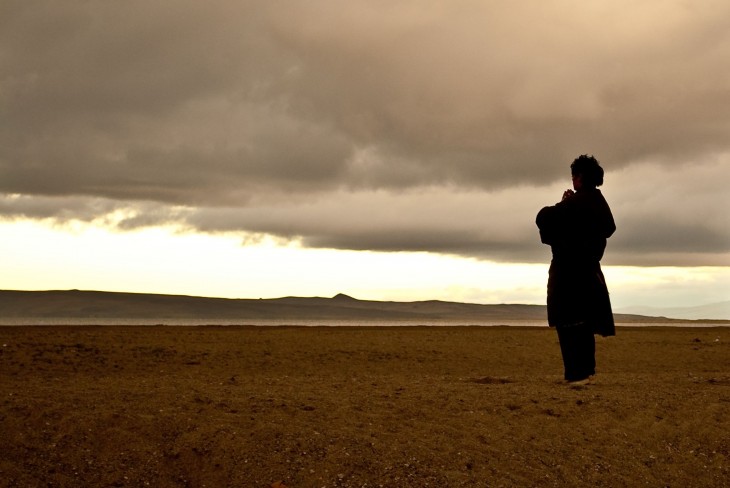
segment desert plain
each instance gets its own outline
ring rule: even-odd
[[[560,354],[555,332],[547,327],[348,327],[0,326],[0,487],[505,487],[510,486],[711,487],[730,486],[730,327],[619,327],[617,337],[597,338],[597,373],[594,383],[580,389],[563,384]]]

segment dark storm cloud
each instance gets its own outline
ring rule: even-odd
[[[33,197],[21,195],[5,195],[0,198],[0,215],[12,218],[41,219],[51,219],[61,222],[69,220],[77,220],[85,222],[89,222],[95,219],[112,213],[120,208],[120,204],[104,199],[92,199],[84,197],[65,197],[61,199],[52,197]]]
[[[222,232],[245,228],[263,234],[269,234],[300,241],[307,246],[346,249],[388,251],[427,251],[506,259],[529,258],[540,250],[534,239],[534,227],[532,213],[536,204],[512,192],[500,192],[496,195],[482,192],[456,192],[452,189],[430,188],[397,195],[385,192],[345,192],[322,199],[288,203],[278,202],[253,208],[219,208],[199,209],[190,214],[186,220],[188,225],[210,232]],[[509,204],[510,210],[500,210],[500,204]],[[527,215],[526,219],[514,219],[514,214]]]
[[[0,191],[8,195],[0,204],[3,216],[93,220],[125,209],[115,222],[123,228],[174,222],[200,230],[266,233],[316,246],[355,249],[435,251],[504,260],[543,260],[545,250],[532,241],[534,212],[552,202],[556,182],[566,179],[568,163],[579,153],[595,153],[612,172],[622,171],[618,205],[626,233],[616,235],[616,256],[629,263],[714,263],[730,250],[727,221],[715,210],[727,202],[726,193],[686,170],[691,163],[712,180],[730,169],[730,84],[730,4],[707,0],[700,9],[681,2],[594,2],[578,5],[561,2],[323,2],[195,1],[63,2],[5,1],[0,19]],[[682,177],[682,189],[653,169],[647,181],[637,179],[651,163]],[[686,208],[711,217],[700,222],[677,216]],[[637,193],[657,191],[651,202],[638,199]],[[668,186],[682,192],[682,199],[663,190]]]

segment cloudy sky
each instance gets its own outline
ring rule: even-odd
[[[3,260],[0,287],[14,289],[82,288],[245,297],[349,293],[362,298],[542,302],[549,248],[540,244],[533,217],[542,206],[555,203],[570,184],[569,163],[580,153],[594,154],[606,169],[605,193],[619,226],[603,260],[617,305],[696,305],[730,299],[730,64],[730,4],[726,0],[558,1],[298,1],[182,0],[108,1],[0,0],[0,220]]]

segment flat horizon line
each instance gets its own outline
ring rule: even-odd
[[[69,289],[65,290],[0,290],[5,317],[50,317],[55,314],[59,317],[175,317],[263,319],[267,318],[334,319],[347,319],[402,320],[406,319],[457,320],[541,320],[546,318],[546,304],[514,303],[485,303],[461,302],[435,299],[406,301],[380,300],[364,300],[342,293],[329,297],[313,296],[308,297],[288,296],[269,298],[233,298],[159,293]],[[730,322],[727,318],[682,317],[613,310],[616,322],[674,321],[693,322]],[[655,309],[659,314],[663,309]]]

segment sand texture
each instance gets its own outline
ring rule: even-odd
[[[730,485],[730,328],[619,328],[617,337],[597,340],[598,382],[578,390],[562,384],[562,368],[555,332],[546,328],[468,327],[0,327],[0,487],[378,487],[585,486],[717,487]]]

